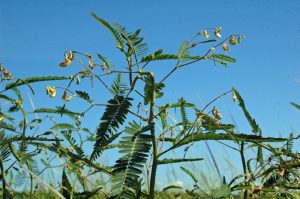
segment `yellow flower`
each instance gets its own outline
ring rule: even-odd
[[[0,122],[2,122],[4,118],[4,116],[2,115],[0,115]]]
[[[209,34],[207,30],[204,30],[203,35],[206,39],[209,38],[210,35]]]
[[[46,91],[46,92],[50,97],[54,98],[56,96],[56,92],[55,87],[47,86]]]
[[[229,41],[230,44],[233,45],[237,44],[237,40],[234,40],[236,39],[232,36]]]
[[[60,63],[59,66],[61,67],[65,67],[70,65],[71,64],[71,60],[69,59],[65,59],[65,61]]]
[[[217,28],[216,28],[214,32],[214,33],[217,38],[221,38],[221,33],[220,35],[221,29],[221,27]]]
[[[225,51],[229,51],[230,50],[227,44],[227,43],[224,42],[222,46],[223,50]]]

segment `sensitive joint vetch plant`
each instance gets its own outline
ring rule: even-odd
[[[237,34],[224,37],[221,27],[203,29],[190,40],[182,42],[176,54],[165,53],[162,48],[150,54],[139,29],[133,32],[116,23],[112,24],[92,13],[93,17],[111,33],[116,43],[117,50],[121,52],[125,65],[121,64],[115,65],[102,54],[97,53],[97,57],[74,50],[67,50],[57,70],[65,70],[76,65],[82,67],[79,71],[69,76],[30,77],[25,79],[15,78],[2,63],[1,68],[1,86],[0,97],[2,101],[0,112],[0,165],[1,173],[0,178],[2,185],[0,191],[4,199],[20,195],[31,198],[42,198],[46,192],[57,198],[165,198],[173,197],[196,198],[231,198],[235,197],[252,198],[262,197],[285,198],[296,198],[299,188],[299,154],[292,151],[293,140],[298,138],[291,135],[286,138],[264,137],[258,124],[247,110],[243,99],[238,91],[233,88],[216,97],[202,108],[179,96],[177,101],[163,102],[166,81],[178,70],[192,64],[206,60],[225,66],[237,60],[225,54],[243,41],[244,35]],[[180,164],[184,162],[206,161],[201,157],[186,157],[187,152],[197,142],[208,142],[215,141],[239,153],[243,172],[230,179],[224,177],[219,186],[206,190],[201,185],[200,175],[183,166],[177,172],[190,177],[193,182],[193,187],[183,187],[173,184],[157,189],[156,181],[161,165]],[[230,97],[234,103],[238,103],[252,130],[249,134],[237,132],[233,124],[222,123],[222,114],[214,104],[216,100],[223,97]],[[24,100],[27,86],[34,97],[36,90],[34,83],[45,87],[47,95],[54,100],[60,96],[59,106],[35,108],[33,112],[29,111]],[[174,61],[174,67],[161,78],[156,77],[150,67],[155,62],[166,63],[163,61]],[[97,127],[85,127],[84,118],[88,117],[90,112],[103,106],[102,112],[97,111],[100,121]],[[58,168],[62,170],[58,187],[47,179],[41,177],[43,173],[50,174],[52,170]],[[109,94],[109,99],[99,98],[94,99],[91,90],[96,84]],[[116,153],[117,161],[112,165],[107,165],[100,158],[106,153]],[[17,176],[22,176],[22,185],[29,181],[30,186],[21,191],[17,189],[16,180]],[[181,147],[185,149],[181,158],[171,158],[169,154]],[[204,54],[192,54],[196,48],[208,48]],[[85,86],[83,90],[78,90],[87,80],[91,80],[91,88]],[[245,151],[250,149],[256,153],[255,157],[247,157]],[[169,115],[179,115],[175,123]],[[58,82],[66,82],[61,86],[53,86]],[[208,146],[211,158],[214,158]],[[88,105],[85,110],[82,104]]]

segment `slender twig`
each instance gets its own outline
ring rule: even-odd
[[[136,113],[134,113],[134,112],[129,110],[129,114],[130,113],[135,116],[139,118],[144,121],[148,121],[148,119],[143,117],[140,115]]]
[[[212,100],[207,104],[206,104],[202,110],[199,112],[204,112],[209,106],[217,100],[231,92],[232,92],[233,89],[230,90],[218,96]]]

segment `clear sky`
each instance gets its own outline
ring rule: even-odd
[[[120,55],[114,47],[115,44],[110,34],[91,17],[90,13],[94,12],[99,16],[111,22],[118,22],[132,31],[140,27],[146,41],[149,45],[149,53],[163,47],[166,53],[175,53],[183,40],[189,39],[200,30],[207,27],[223,27],[222,34],[226,35],[243,33],[247,40],[232,48],[228,54],[238,60],[236,64],[230,64],[228,68],[219,65],[215,66],[210,62],[199,62],[176,72],[174,76],[167,80],[167,85],[166,101],[178,99],[182,96],[195,103],[204,104],[218,95],[234,86],[239,90],[244,99],[249,110],[261,126],[263,135],[272,136],[286,136],[292,132],[299,132],[300,126],[300,113],[288,103],[292,101],[300,103],[300,44],[300,1],[259,0],[243,1],[234,0],[214,1],[202,1],[198,0],[182,1],[169,0],[161,1],[139,1],[135,0],[121,1],[95,1],[89,0],[83,1],[75,0],[71,1],[61,0],[20,0],[16,1],[0,0],[0,62],[10,70],[14,77],[21,77],[51,75],[69,75],[78,70],[80,66],[73,65],[68,68],[62,69],[58,67],[58,63],[63,59],[63,52],[67,50],[75,50],[95,54],[100,52],[117,64],[120,60]],[[237,105],[232,104],[230,96],[217,103],[225,121],[232,122],[232,118],[237,121],[240,131],[251,132]],[[158,77],[172,69],[173,65],[162,64],[153,68]]]

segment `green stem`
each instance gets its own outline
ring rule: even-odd
[[[153,127],[151,130],[152,142],[153,152],[152,167],[150,179],[150,191],[149,195],[151,199],[154,199],[155,197],[155,187],[156,175],[158,163],[158,149],[156,137],[155,130]],[[151,91],[152,89],[151,95],[150,112],[149,119],[148,123],[150,124],[153,123],[154,117],[154,112],[155,96],[154,91],[155,93],[155,87],[154,77],[152,73],[150,73],[149,76],[151,80]]]
[[[129,84],[132,85],[132,79],[133,81],[132,74],[132,61],[130,56],[128,59],[129,73]]]
[[[241,143],[240,153],[242,162],[242,164],[244,173],[245,183],[246,183],[248,179],[247,178],[247,169],[246,162],[244,154],[244,146],[245,144],[243,140]],[[243,198],[246,199],[247,199],[248,195],[248,191],[249,190],[245,189]]]
[[[30,177],[30,199],[32,198],[33,190],[34,186],[33,188],[34,184],[34,178],[32,174],[33,173],[29,173]],[[26,164],[28,168],[28,170],[32,171],[32,168],[29,162],[30,161],[26,161]]]

